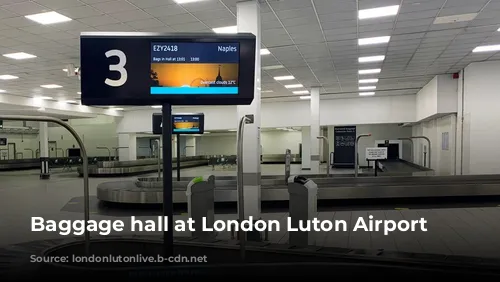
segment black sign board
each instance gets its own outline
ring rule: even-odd
[[[0,146],[6,146],[7,144],[7,138],[0,138]]]
[[[204,113],[183,113],[181,114],[172,114],[172,134],[204,134]],[[162,127],[163,123],[162,118],[162,114],[156,113],[152,115],[152,128],[153,134],[162,134]]]
[[[80,148],[68,148],[68,156],[66,157],[79,157],[81,156],[81,152]]]
[[[3,127],[3,120],[0,120],[0,129],[4,128]]]
[[[334,161],[333,165],[336,167],[345,168],[354,168],[355,158],[355,152],[356,130],[356,126],[339,126],[334,128],[334,134],[335,138],[334,149]]]
[[[81,79],[82,95],[81,100],[83,105],[193,105],[245,105],[253,102],[254,92],[256,45],[256,37],[250,33],[230,34],[171,34],[130,32],[83,32],[81,36]]]

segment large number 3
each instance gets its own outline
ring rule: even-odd
[[[109,66],[109,70],[112,71],[116,71],[120,73],[120,77],[118,80],[114,80],[107,78],[105,81],[106,84],[113,87],[119,87],[126,83],[127,79],[127,72],[125,68],[127,58],[124,52],[114,49],[116,50],[111,50],[106,52],[105,54],[107,58],[109,58],[115,56],[119,58],[119,60],[118,64],[112,65]]]

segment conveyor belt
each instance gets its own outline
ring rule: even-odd
[[[126,161],[107,161],[99,162],[95,165],[89,166],[89,176],[94,177],[104,176],[105,177],[116,177],[134,175],[145,174],[158,171],[158,159],[142,159],[144,160]],[[181,157],[181,169],[208,165],[208,160],[203,156],[197,156],[193,157]],[[176,159],[174,157],[172,164],[172,169],[176,169],[177,167]],[[80,176],[83,176],[83,170],[79,166],[77,170]],[[161,170],[164,166],[160,166]]]
[[[484,176],[407,177],[393,178],[359,178],[355,180],[347,178],[313,178],[314,182],[318,184],[318,200],[343,199],[372,199],[434,197],[479,196],[500,196],[500,175],[486,175]],[[112,182],[102,183],[97,186],[97,198],[102,201],[122,203],[162,204],[162,183],[152,178],[138,181]],[[261,201],[287,201],[289,197],[288,190],[283,179],[262,179],[261,184]],[[216,179],[215,202],[235,202],[237,198],[236,179],[220,180]],[[174,203],[187,203],[185,192],[189,181],[173,182],[173,193]]]
[[[407,175],[414,176],[425,175],[429,176],[434,175],[434,171],[430,169],[410,162],[400,159],[398,160],[389,160],[379,161],[379,167],[381,170],[380,175],[390,176],[401,175]]]

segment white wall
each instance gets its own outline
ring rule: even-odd
[[[428,121],[423,122],[413,126],[412,130],[414,136],[425,136],[429,138],[431,142],[431,169],[435,169],[435,175],[455,175],[455,156],[456,140],[455,136],[456,130],[456,114],[452,114],[447,116],[441,117]],[[415,138],[414,143],[415,163],[424,166],[424,146],[428,147],[427,141]],[[429,151],[427,148],[427,158],[426,163],[428,166],[428,159]],[[447,135],[449,137],[445,137],[443,134]]]
[[[445,75],[439,75],[435,77],[416,94],[416,121],[423,121],[421,120],[432,118],[438,115],[456,113],[457,111],[457,98],[458,84],[459,80],[453,78],[449,73]]]
[[[500,150],[498,149],[500,137],[500,111],[498,110],[500,103],[500,93],[499,95],[500,83],[499,77],[500,71],[500,62],[496,61],[474,63],[470,65],[465,69],[464,82],[464,102],[463,107],[464,111],[463,140],[463,174],[495,174],[500,173]],[[459,104],[461,101],[461,91],[459,91]],[[463,138],[459,129],[458,137]],[[458,128],[461,128],[460,123]]]
[[[374,97],[363,97],[359,98],[326,100],[320,103],[320,125],[347,124],[370,124],[415,122],[415,95],[404,95],[402,96]],[[262,128],[272,128],[296,126],[309,126],[310,114],[309,101],[300,101],[296,102],[274,103],[263,103],[261,109]],[[236,106],[219,106],[217,107],[190,107],[174,108],[173,113],[190,112],[203,112],[205,116],[205,130],[219,130],[236,129],[237,125]],[[148,109],[144,110],[125,112],[123,117],[118,123],[117,132],[121,133],[136,132],[151,132],[152,114],[161,112],[158,110]]]
[[[416,120],[418,121],[424,119],[437,113],[437,90],[438,80],[436,76],[416,94]]]

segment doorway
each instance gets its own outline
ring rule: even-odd
[[[50,158],[56,158],[57,156],[57,145],[56,141],[48,141],[48,150],[49,150],[48,154]]]
[[[14,143],[8,143],[8,159],[11,160],[16,159],[16,144]]]
[[[400,159],[399,152],[399,144],[394,144],[394,143],[392,144],[378,144],[378,147],[387,147],[387,159],[390,160],[398,160]]]

